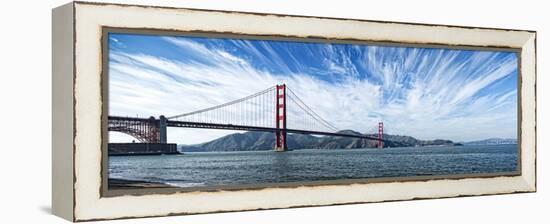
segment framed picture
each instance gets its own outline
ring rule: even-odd
[[[53,9],[53,213],[72,221],[79,221],[313,206],[528,192],[536,192],[536,110],[535,105],[536,31],[373,21],[127,5],[75,2]]]

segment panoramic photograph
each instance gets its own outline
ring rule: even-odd
[[[396,180],[412,178],[438,178],[443,177],[505,175],[518,173],[518,56],[516,52],[496,49],[461,49],[427,46],[395,46],[372,43],[304,42],[297,40],[274,40],[176,35],[109,33],[107,38],[108,122],[108,189],[170,188],[213,188],[259,186],[368,180]]]

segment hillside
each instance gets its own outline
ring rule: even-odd
[[[247,151],[270,150],[274,149],[275,137],[273,133],[265,132],[246,132],[228,135],[205,143],[193,145],[179,145],[180,151]],[[310,135],[296,134],[287,134],[287,144],[289,149],[342,149],[365,148],[373,148],[377,146],[377,141],[364,139],[332,136],[318,137]],[[407,147],[437,145],[461,145],[448,140],[419,140],[411,136],[389,135],[386,134],[382,137],[387,140],[384,147]],[[344,130],[339,132],[341,133],[361,135],[361,133],[350,130]]]
[[[512,139],[494,138],[491,138],[482,140],[466,142],[462,143],[465,145],[492,145],[511,144],[517,144],[517,139]]]

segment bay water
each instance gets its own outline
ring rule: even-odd
[[[518,150],[516,144],[504,145],[458,146],[444,146],[368,149],[308,149],[283,152],[265,151],[211,152],[190,152],[180,155],[120,156],[110,156],[109,161],[109,177],[114,178],[158,182],[180,187],[194,187],[226,185],[260,184],[298,182],[386,177],[404,177],[434,175],[470,174],[487,173],[512,172],[517,170]]]

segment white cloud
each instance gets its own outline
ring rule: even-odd
[[[351,129],[363,132],[369,131],[381,120],[385,122],[385,129],[391,133],[409,135],[423,139],[442,138],[456,140],[470,140],[491,137],[514,137],[516,133],[515,91],[475,97],[482,90],[512,73],[516,64],[515,58],[511,57],[504,60],[496,60],[494,54],[479,52],[463,63],[451,63],[459,56],[457,52],[445,53],[441,50],[434,50],[429,56],[417,49],[405,51],[401,48],[395,48],[396,58],[389,60],[382,54],[388,50],[381,47],[370,47],[363,56],[362,63],[355,65],[345,53],[328,47],[326,51],[335,56],[326,58],[326,67],[335,73],[357,76],[359,67],[372,73],[373,79],[362,79],[349,78],[337,83],[329,83],[308,74],[292,73],[288,66],[269,46],[264,46],[268,55],[262,54],[244,40],[237,43],[261,60],[283,67],[284,74],[277,74],[255,68],[245,59],[219,49],[210,49],[198,43],[180,38],[165,38],[165,40],[186,51],[192,51],[194,55],[212,62],[208,65],[194,61],[178,61],[142,54],[129,54],[117,51],[111,52],[110,73],[110,114],[128,116],[138,115],[142,117],[165,115],[170,116],[193,111],[235,100],[278,84],[285,83],[303,100],[321,116],[341,129]],[[225,135],[231,132],[171,128],[169,132],[169,140],[184,144],[199,143]],[[293,118],[289,115],[289,128]]]

